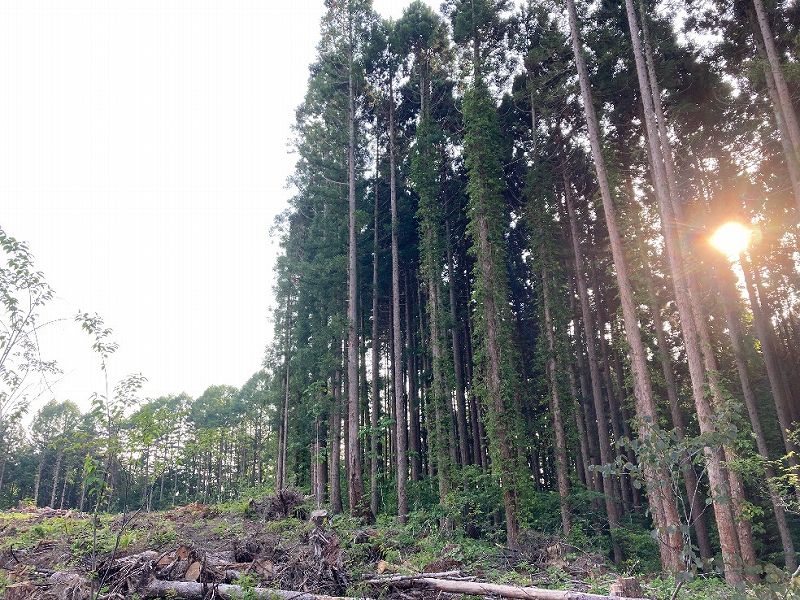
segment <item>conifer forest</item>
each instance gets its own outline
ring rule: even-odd
[[[413,0],[396,20],[380,17],[369,0],[325,0],[319,42],[289,143],[297,162],[288,187],[291,198],[270,233],[281,245],[274,273],[252,273],[273,280],[272,334],[260,370],[239,387],[212,385],[200,396],[141,397],[142,375],[113,380],[107,373],[117,348],[112,324],[93,313],[72,314],[106,379],[88,406],[60,398],[30,403],[28,382],[59,370],[39,349],[36,334],[54,292],[35,262],[36,248],[0,229],[3,259],[0,271],[0,587],[8,598],[249,598],[343,596],[405,599],[461,596],[529,598],[793,598],[800,594],[800,67],[800,4],[768,0],[447,0],[440,6]],[[44,541],[73,545],[43,571],[17,576]],[[185,537],[185,513],[217,527],[207,540]],[[207,544],[233,534],[234,556],[226,562]],[[183,560],[184,576],[161,576]],[[83,572],[63,566],[80,553]],[[280,544],[257,537],[283,531]],[[270,576],[260,569],[269,546]],[[590,556],[594,567],[572,572]]]

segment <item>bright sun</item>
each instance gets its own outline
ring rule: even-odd
[[[710,238],[710,243],[719,251],[732,259],[736,258],[748,247],[752,234],[752,230],[748,227],[739,222],[732,221],[724,224],[719,227]]]

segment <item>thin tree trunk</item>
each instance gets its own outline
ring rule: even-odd
[[[341,430],[342,426],[341,417],[342,396],[341,391],[341,372],[338,366],[332,378],[333,398],[333,408],[331,412],[329,466],[329,479],[331,510],[333,514],[340,514],[343,510],[341,490]]]
[[[5,471],[7,462],[7,456],[5,451],[0,462],[0,496],[2,495],[2,491],[3,487]]]
[[[782,109],[779,95],[774,75],[769,63],[767,54],[760,31],[754,31],[754,39],[757,51],[762,60],[766,61],[764,72],[766,86],[772,107],[788,173],[797,209],[800,212],[800,156],[795,151]]]
[[[376,157],[373,240],[372,325],[371,374],[370,446],[370,509],[373,515],[378,515],[378,467],[379,463],[378,448],[378,428],[380,407],[379,386],[379,363],[380,351],[379,328],[379,210],[378,175],[380,160],[377,116],[376,119]]]
[[[673,428],[680,443],[686,438],[686,424],[677,391],[677,386],[672,363],[670,359],[671,353],[666,337],[660,312],[656,304],[655,288],[649,274],[646,278],[648,290],[649,307],[653,320],[658,348],[658,356],[661,366],[668,398]],[[681,460],[681,469],[689,506],[689,522],[694,527],[698,546],[702,560],[707,565],[713,555],[699,491],[699,482],[689,454],[685,454]]]
[[[455,380],[456,410],[459,454],[462,466],[469,464],[469,453],[464,384],[461,343],[456,290],[457,279],[455,273],[450,225],[449,219],[447,219],[445,225],[446,244],[448,263],[450,310],[451,314],[451,334],[452,340],[454,376]]]
[[[579,440],[580,454],[580,458],[575,460],[578,472],[579,479],[582,485],[591,491],[592,488],[591,473],[590,469],[591,461],[588,446],[588,442],[583,405],[579,393],[572,364],[569,364],[567,373],[570,389],[570,394],[572,397],[574,418]]]
[[[550,308],[549,279],[547,269],[543,265],[542,270],[542,295],[548,354],[547,369],[550,388],[550,409],[554,431],[555,443],[556,470],[560,503],[563,534],[568,537],[571,529],[571,518],[569,502],[569,481],[567,473],[567,456],[566,439],[561,409],[561,403],[558,388],[555,337],[553,330],[554,326]],[[544,255],[541,260],[545,260]]]
[[[564,194],[570,226],[576,281],[581,309],[589,368],[591,387],[598,433],[600,465],[607,465],[613,462],[611,445],[608,433],[608,422],[602,392],[600,375],[595,346],[594,319],[589,300],[576,214],[572,198],[570,184],[565,174],[564,177]],[[616,539],[615,532],[620,526],[619,519],[619,510],[615,501],[614,484],[609,473],[601,472],[606,511],[613,545],[614,562],[618,564],[623,560],[621,547]]]
[[[441,311],[440,289],[437,277],[433,272],[429,271],[426,275],[428,287],[428,298],[430,341],[432,357],[432,376],[431,393],[428,399],[433,406],[434,418],[436,468],[440,502],[443,506],[450,489],[450,468],[448,436],[452,421],[443,366],[442,332],[440,323]],[[451,524],[447,518],[442,518],[442,529],[451,529]]]
[[[363,486],[358,437],[359,419],[359,400],[357,308],[358,297],[357,274],[356,190],[355,179],[355,95],[353,65],[355,48],[352,15],[348,12],[348,36],[350,45],[348,55],[348,126],[349,132],[348,155],[348,201],[349,205],[348,284],[348,345],[347,362],[348,420],[347,435],[348,445],[347,452],[348,492],[349,509],[352,516],[357,516],[362,510]]]
[[[282,490],[286,484],[287,447],[288,443],[288,416],[290,393],[290,362],[289,357],[292,322],[291,313],[291,293],[287,293],[285,318],[286,322],[285,344],[284,351],[285,370],[284,379],[284,400],[282,409],[281,424],[279,430],[279,437],[278,460],[276,483],[276,490]]]
[[[795,161],[800,160],[800,129],[781,65],[780,57],[773,38],[765,8],[761,0],[752,0],[756,12],[757,20],[769,66],[771,71],[780,105],[780,109],[784,119],[794,152]]]
[[[404,403],[403,352],[400,307],[400,278],[398,232],[399,226],[396,187],[394,101],[393,84],[390,79],[389,90],[389,142],[390,176],[392,277],[392,301],[394,369],[396,436],[397,449],[396,454],[396,475],[398,502],[398,517],[401,524],[407,523],[408,503],[406,487],[408,475],[408,457],[406,411]]]
[[[756,397],[751,386],[745,353],[742,343],[742,333],[738,314],[734,306],[734,301],[728,295],[728,289],[736,290],[735,284],[728,270],[726,289],[721,289],[719,294],[725,312],[732,349],[745,403],[755,438],[758,451],[764,461],[765,472],[767,479],[766,483],[783,548],[786,568],[792,572],[797,568],[797,560],[782,501],[773,483],[775,473],[770,461],[770,455],[758,412]]]
[[[471,341],[471,333],[469,325],[469,315],[464,322],[464,335],[466,355],[466,360],[464,361],[469,389],[470,417],[470,421],[472,437],[472,453],[474,465],[478,465],[486,472],[487,466],[485,454],[483,450],[483,444],[484,436],[479,406],[474,385],[472,368],[473,362],[473,357]]]
[[[753,315],[756,334],[759,340],[764,361],[781,430],[781,434],[786,452],[792,456],[796,455],[797,449],[789,435],[792,427],[788,405],[780,375],[780,366],[771,343],[770,327],[761,305],[757,292],[754,280],[754,267],[746,256],[742,255],[740,259]],[[797,466],[796,457],[792,463],[793,468]]]
[[[62,484],[61,492],[60,496],[59,509],[63,509],[65,504],[66,498],[66,493],[67,485],[69,477],[68,478],[69,470],[69,466],[65,467],[65,472]]]
[[[406,270],[404,279],[405,305],[405,322],[406,328],[405,332],[406,346],[406,369],[408,380],[409,439],[409,449],[412,481],[419,481],[422,473],[422,454],[421,449],[419,404],[417,370],[417,358],[411,306],[412,306],[412,295],[410,291],[410,271]]]
[[[53,469],[53,475],[51,492],[51,496],[49,506],[54,508],[57,494],[57,490],[59,478],[63,456],[64,451],[60,448],[57,452],[55,465]]]

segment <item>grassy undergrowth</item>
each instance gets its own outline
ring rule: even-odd
[[[346,570],[352,583],[350,593],[361,596],[364,587],[357,582],[379,570],[401,573],[460,570],[490,582],[584,591],[606,595],[618,575],[636,576],[641,581],[645,597],[659,600],[688,600],[740,598],[791,599],[800,598],[800,584],[789,584],[785,573],[775,568],[767,567],[763,585],[746,590],[732,590],[718,577],[699,576],[680,584],[672,577],[656,575],[648,546],[640,537],[629,543],[629,551],[638,543],[644,545],[643,556],[634,556],[617,571],[605,559],[603,542],[594,544],[591,536],[581,533],[584,538],[580,546],[540,534],[523,535],[523,551],[518,555],[511,556],[498,540],[473,539],[460,533],[441,534],[436,517],[420,511],[411,514],[408,524],[400,526],[392,517],[381,517],[375,525],[366,525],[345,515],[334,516],[329,523],[341,540]],[[33,513],[9,511],[0,513],[0,552],[27,551],[37,565],[55,569],[86,567],[94,547],[99,555],[107,555],[117,548],[120,553],[129,554],[149,549],[158,551],[184,544],[210,549],[220,549],[253,536],[270,536],[288,547],[299,542],[310,529],[310,524],[296,518],[264,523],[259,518],[247,515],[247,501],[212,506],[192,505],[162,512],[140,514],[121,531],[122,515],[103,514],[98,519],[95,546],[93,520],[83,515],[42,518]],[[9,581],[0,570],[0,593]]]

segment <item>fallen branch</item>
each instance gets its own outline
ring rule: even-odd
[[[407,578],[393,582],[391,584],[400,587],[416,587],[456,594],[464,594],[476,596],[496,596],[524,600],[610,600],[617,597],[573,591],[554,590],[532,587],[526,587],[457,580],[439,579],[424,577]]]
[[[423,578],[428,578],[447,579],[453,577],[457,577],[461,574],[461,570],[451,570],[453,571],[448,571],[432,573],[420,573],[407,575],[399,574],[390,574],[384,575],[368,576],[367,583],[376,584],[396,583],[394,582]]]
[[[140,597],[149,599],[160,598],[174,598],[184,600],[202,600],[209,589],[214,589],[215,597],[224,600],[233,600],[243,598],[245,593],[250,594],[248,597],[266,600],[372,600],[367,598],[352,598],[322,595],[303,592],[264,588],[244,588],[238,585],[226,584],[207,584],[192,582],[177,582],[152,579],[144,589],[138,590]]]

